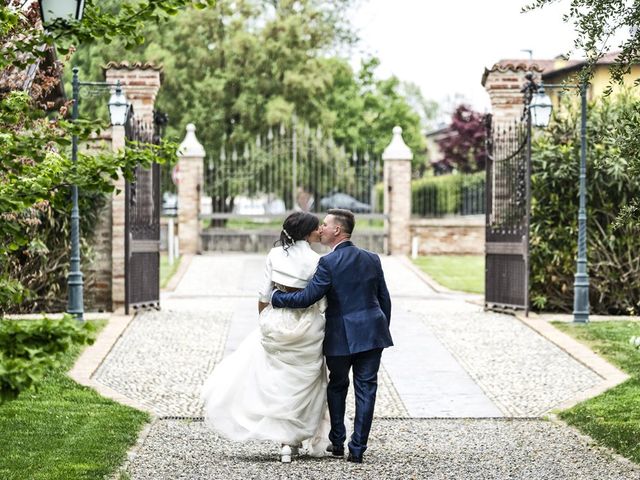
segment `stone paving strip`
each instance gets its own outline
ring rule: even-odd
[[[431,479],[490,480],[494,479],[529,480],[620,480],[640,478],[640,467],[608,451],[594,446],[589,439],[562,425],[542,420],[466,420],[462,419],[394,420],[374,420],[364,464],[350,464],[343,459],[294,457],[292,464],[281,464],[277,455],[279,448],[276,444],[252,442],[241,444],[225,441],[210,431],[202,422],[165,420],[155,422],[141,447],[131,461],[127,470],[132,480],[207,479],[306,479]]]
[[[94,375],[94,380],[145,406],[159,416],[202,416],[202,405],[199,398],[200,389],[213,368],[223,357],[229,325],[230,314],[203,312],[178,312],[177,311],[147,312],[136,317]],[[387,372],[382,367],[379,377],[379,385],[375,415],[387,417],[408,417],[407,412]],[[353,417],[354,403],[353,388],[349,389],[347,414]]]
[[[603,378],[573,358],[564,351],[529,328],[513,316],[486,312],[481,307],[464,302],[442,301],[406,302],[406,307],[416,313],[435,335],[448,349],[484,391],[507,416],[524,417],[539,416],[560,405],[566,400],[603,382]]]
[[[201,416],[202,407],[199,398],[199,390],[208,374],[222,357],[231,314],[215,312],[188,313],[184,312],[163,311],[159,312],[145,312],[134,319],[94,375],[95,380],[146,406],[160,416]]]

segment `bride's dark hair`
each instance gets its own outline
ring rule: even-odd
[[[274,246],[281,245],[285,251],[293,245],[297,240],[302,240],[315,230],[317,229],[320,223],[318,217],[312,214],[305,212],[294,212],[287,217],[283,224],[283,228],[280,234],[280,238],[274,244]]]

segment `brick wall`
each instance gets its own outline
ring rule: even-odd
[[[108,285],[110,293],[109,297],[105,297],[111,311],[120,311],[124,306],[125,293],[124,276],[124,237],[125,233],[124,222],[125,211],[124,198],[124,180],[120,177],[115,183],[116,187],[122,191],[119,195],[113,195],[109,206],[105,211],[105,222],[102,226],[108,233],[110,242],[105,242],[100,248],[107,252],[110,263],[107,270],[107,260],[98,262],[97,266],[105,269],[100,273],[103,282],[96,281],[96,285]],[[119,80],[128,100],[132,104],[135,118],[148,125],[152,125],[155,100],[161,84],[162,68],[148,63],[109,62],[104,68],[106,82],[115,84]],[[123,127],[113,127],[114,134],[110,148],[117,150],[124,147],[124,132]]]
[[[128,101],[132,103],[134,111],[135,117],[142,120],[146,123],[152,124],[153,118],[153,113],[156,97],[160,87],[162,79],[162,68],[148,63],[109,62],[103,69],[107,83],[115,83],[119,80]]]
[[[201,252],[200,241],[200,230],[199,209],[203,179],[203,161],[202,157],[180,157],[178,163],[181,177],[178,194],[179,195],[178,202],[178,233],[181,253],[195,254]]]
[[[199,216],[201,205],[201,196],[203,181],[203,163],[206,153],[196,136],[196,126],[189,123],[186,127],[186,134],[178,149],[178,166],[180,174],[180,181],[178,185],[178,236],[181,253],[194,254],[201,252],[200,239],[200,223]]]
[[[411,213],[411,162],[413,154],[402,138],[402,130],[401,126],[395,126],[392,131],[393,135],[391,141],[383,152],[382,157],[384,164],[384,177],[383,181],[384,197],[384,212],[387,217],[385,221],[385,229],[386,239],[385,250],[388,254],[397,255],[402,255],[410,253],[410,238],[409,225]]]
[[[423,255],[454,254],[484,254],[485,236],[485,221],[484,216],[478,217],[473,216],[448,219],[434,219],[412,220],[410,227],[411,238],[418,237],[418,254]]]
[[[111,280],[112,270],[111,253],[112,247],[111,236],[111,202],[107,202],[107,204],[101,212],[99,222],[96,228],[94,239],[91,246],[93,254],[91,263],[85,272],[85,289],[84,293],[85,307],[86,311],[109,311],[111,308]]]
[[[388,253],[393,254],[408,254],[410,250],[409,224],[411,211],[411,160],[385,160],[384,165],[385,211],[389,218],[387,231]]]
[[[99,219],[94,232],[93,240],[91,244],[91,256],[87,263],[83,262],[84,294],[85,310],[90,311],[109,311],[111,306],[111,205],[108,201],[107,204],[99,214]],[[111,136],[109,131],[105,131],[99,136],[80,146],[81,151],[88,154],[93,152],[98,153],[104,150],[110,150]]]

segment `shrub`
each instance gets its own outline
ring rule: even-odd
[[[16,398],[20,392],[31,388],[41,381],[47,371],[58,366],[60,357],[75,344],[93,343],[94,326],[90,323],[81,324],[67,314],[62,320],[54,320],[48,319],[24,321],[16,321],[4,320],[0,321],[0,402]]]
[[[462,177],[461,175],[444,175],[435,177],[428,177],[412,181],[412,214],[420,216],[432,217],[456,213],[461,202],[460,190]]]
[[[421,217],[438,217],[446,215],[472,215],[485,213],[485,172],[479,172],[472,174],[449,174],[438,176],[429,176],[413,180],[411,184],[412,192],[412,214]],[[377,208],[379,212],[383,212],[383,184],[377,184],[376,191]]]
[[[25,313],[40,311],[64,311],[66,305],[67,289],[66,278],[68,274],[71,248],[70,243],[70,217],[71,203],[66,189],[53,196],[49,205],[36,212],[37,223],[27,224],[23,227],[30,240],[26,245],[19,247],[5,258],[6,280],[14,282],[15,288],[19,288],[4,307],[0,301],[0,312]],[[94,237],[95,229],[107,198],[105,194],[97,193],[87,193],[80,191],[79,202],[81,242],[81,257],[85,288],[90,289],[94,280],[88,267],[91,263],[92,257],[91,245]]]
[[[587,232],[591,311],[597,314],[637,314],[640,307],[640,236],[637,227],[625,224],[615,229],[616,218],[624,207],[635,198],[640,198],[640,179],[630,171],[628,159],[619,148],[619,137],[625,134],[631,120],[639,117],[630,112],[640,112],[640,101],[627,95],[623,95],[614,99],[602,99],[588,108],[588,155],[587,159],[588,213],[588,228]],[[548,130],[533,140],[533,156],[531,238],[531,295],[533,306],[540,309],[571,311],[573,303],[573,279],[577,249],[577,229],[580,145],[579,126],[579,111],[567,102]]]

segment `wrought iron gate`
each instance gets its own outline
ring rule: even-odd
[[[348,208],[358,214],[373,214],[376,210],[375,185],[382,181],[382,162],[364,149],[349,151],[337,146],[331,137],[325,137],[320,130],[312,131],[307,127],[298,125],[287,129],[283,126],[275,130],[271,129],[264,135],[257,137],[255,141],[237,145],[225,139],[220,147],[219,154],[213,153],[204,161],[205,183],[203,190],[204,196],[211,198],[211,219],[222,219],[245,215],[249,217],[271,216],[280,220],[284,213],[299,209],[319,213],[335,207]]]
[[[529,253],[529,205],[530,151],[528,119],[504,125],[493,125],[491,115],[486,117],[488,161],[486,167],[486,183],[485,276],[485,306],[490,309],[509,308],[525,309],[528,313]]]
[[[278,237],[283,219],[292,212],[302,210],[322,217],[329,208],[347,208],[356,213],[359,221],[368,221],[368,227],[358,228],[354,239],[363,247],[376,252],[384,251],[385,232],[381,227],[385,217],[382,211],[382,162],[378,156],[371,154],[372,147],[363,145],[348,147],[337,145],[329,133],[293,120],[276,128],[271,128],[251,139],[222,135],[213,141],[211,149],[203,164],[204,182],[201,192],[201,213],[199,217],[205,225],[200,235],[202,250],[207,251],[246,251],[261,252],[268,251]]]
[[[154,163],[150,169],[136,168],[134,182],[126,182],[125,191],[125,307],[126,314],[132,309],[155,307],[159,309],[160,277],[160,165]],[[159,140],[159,130],[157,120],[151,126],[131,117],[125,128],[127,140],[156,144]],[[154,120],[159,119],[156,114]]]

